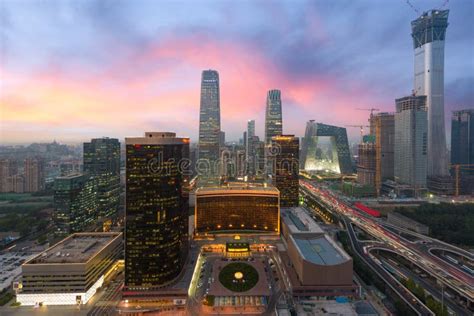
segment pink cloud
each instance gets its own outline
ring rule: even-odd
[[[82,69],[72,72],[53,65],[42,72],[34,72],[27,75],[3,69],[3,87],[0,93],[2,120],[2,138],[23,142],[34,141],[33,136],[22,132],[25,128],[34,126],[45,130],[44,135],[59,139],[73,125],[76,132],[82,128],[97,131],[100,137],[112,132],[117,137],[131,136],[125,133],[136,132],[140,134],[146,129],[172,129],[180,134],[189,135],[196,139],[198,126],[200,73],[204,69],[212,68],[219,71],[221,83],[221,128],[235,139],[245,129],[247,119],[257,118],[258,130],[263,135],[263,117],[267,90],[277,88],[282,90],[285,131],[303,135],[305,122],[311,118],[326,120],[331,124],[355,122],[366,123],[367,113],[352,111],[357,107],[372,107],[369,89],[362,87],[345,89],[337,79],[316,74],[304,82],[296,82],[290,78],[256,48],[230,41],[221,42],[202,36],[192,36],[187,38],[178,39],[168,38],[152,45],[142,51],[131,54],[117,54],[117,59],[112,61],[102,70]],[[79,140],[89,137],[76,135]]]

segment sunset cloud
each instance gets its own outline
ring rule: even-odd
[[[42,3],[7,1],[3,11],[1,38],[4,45],[1,52],[1,142],[25,142],[53,140],[82,141],[92,137],[109,136],[122,138],[126,136],[140,135],[146,130],[161,130],[172,131],[197,139],[199,111],[200,76],[202,70],[211,68],[219,71],[221,83],[221,125],[229,140],[240,138],[248,119],[256,119],[258,133],[262,137],[266,91],[273,88],[282,89],[284,124],[284,132],[302,136],[306,120],[313,119],[334,125],[366,124],[368,113],[355,108],[377,107],[393,112],[394,99],[410,92],[413,60],[408,22],[414,17],[407,11],[403,19],[387,16],[383,19],[348,22],[335,13],[340,3],[347,3],[345,16],[353,19],[359,14],[364,15],[364,6],[342,1],[333,9],[325,2],[277,2],[269,9],[268,2],[246,3],[241,5],[226,3],[225,8],[211,1],[209,6],[200,5],[195,11],[189,9],[191,5],[168,3],[158,7],[151,1],[132,2],[75,2],[55,1]],[[454,52],[448,48],[463,42],[473,42],[458,24],[466,23],[462,15],[471,14],[454,6],[447,40],[446,73],[446,100],[447,110],[474,104],[473,92],[469,88],[474,68],[473,61],[466,57],[465,64],[471,77],[458,78],[460,74],[450,72],[469,51]],[[397,45],[381,41],[383,34],[392,36]],[[404,5],[392,3],[393,10],[405,11]],[[350,129],[351,138],[358,138],[358,129]],[[27,17],[32,21],[27,27],[20,23]],[[379,6],[379,13],[386,10]]]

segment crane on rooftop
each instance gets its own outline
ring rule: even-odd
[[[364,111],[370,111],[370,116],[368,121],[372,128],[373,124],[373,120],[374,114],[372,113],[377,112],[381,110],[377,108],[358,108],[355,110]],[[371,128],[371,133],[374,133]]]
[[[364,131],[364,127],[371,127],[367,125],[344,125],[347,127],[355,127],[360,128],[361,140],[361,144],[363,141]]]

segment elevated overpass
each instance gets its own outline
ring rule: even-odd
[[[381,241],[392,250],[416,263],[424,265],[430,274],[434,276],[439,282],[445,286],[453,289],[459,296],[464,298],[468,308],[473,308],[474,296],[474,278],[466,273],[441,260],[436,260],[426,247],[427,243],[449,248],[458,248],[451,245],[447,244],[435,239],[408,231],[411,234],[415,234],[421,239],[429,241],[425,244],[421,243],[414,243],[404,239],[386,228],[380,220],[371,218],[365,214],[362,214],[327,190],[315,186],[311,183],[301,179],[300,184],[301,189],[304,193],[308,194],[316,200],[329,211],[344,221],[349,232],[353,232],[352,227],[347,223],[352,222],[362,227],[369,233]],[[465,252],[461,249],[460,253]]]

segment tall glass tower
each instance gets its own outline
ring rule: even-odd
[[[202,72],[201,85],[200,112],[199,137],[199,159],[197,168],[199,175],[199,186],[215,185],[219,183],[218,174],[219,169],[217,165],[219,155],[220,121],[220,102],[219,75],[217,71],[213,70],[206,70]]]
[[[411,22],[415,58],[414,65],[414,93],[417,95],[426,95],[427,99],[427,110],[428,124],[427,129],[428,135],[428,163],[427,176],[444,176],[448,175],[448,166],[446,146],[446,142],[444,112],[444,57],[445,35],[448,24],[448,18],[449,10],[431,10],[433,11],[423,13],[423,15]]]
[[[255,175],[256,163],[256,153],[254,144],[255,142],[255,120],[250,120],[247,122],[246,147],[246,154],[247,170],[247,174],[250,175]]]
[[[265,121],[265,137],[264,141],[265,149],[265,174],[268,176],[272,176],[274,169],[275,157],[275,153],[279,150],[272,147],[272,137],[282,135],[282,115],[281,92],[280,90],[269,90],[267,94],[266,104]]]
[[[399,183],[410,185],[414,190],[416,196],[420,190],[426,188],[427,172],[427,121],[426,96],[407,96],[396,100],[395,127],[394,176],[395,180]]]
[[[115,216],[118,210],[120,195],[120,144],[118,139],[110,138],[97,138],[83,144],[83,160],[84,172],[97,179],[98,191],[99,208],[98,212],[100,216],[105,217]]]
[[[265,144],[267,145],[271,144],[272,137],[282,135],[282,111],[281,94],[280,90],[270,90],[267,94],[266,106],[265,123]]]
[[[140,296],[143,291],[148,291],[165,286],[174,280],[181,272],[186,260],[188,245],[188,198],[186,188],[188,181],[189,170],[183,170],[181,162],[189,158],[189,138],[178,138],[175,133],[159,132],[147,132],[144,137],[126,138],[126,214],[125,237],[125,281],[124,296]]]

